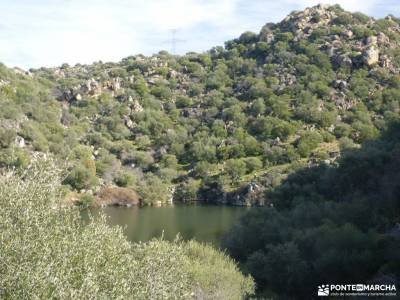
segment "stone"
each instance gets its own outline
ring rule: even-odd
[[[353,62],[352,62],[351,58],[347,55],[346,54],[342,54],[342,55],[337,56],[335,60],[336,64],[340,66],[341,67],[352,67]]]
[[[348,84],[346,81],[342,80],[335,80],[334,83],[334,87],[339,89],[341,90],[345,90],[347,88]]]
[[[328,56],[331,57],[335,56],[337,49],[331,45],[330,45],[326,47],[325,51]]]
[[[10,84],[10,82],[2,79],[0,79],[0,87],[2,87]]]
[[[17,147],[20,148],[24,148],[25,146],[25,141],[23,137],[19,136],[16,137],[14,142]]]
[[[128,117],[125,118],[125,123],[128,128],[131,129],[135,127],[134,124],[134,122]]]
[[[379,32],[377,36],[377,42],[379,46],[386,46],[390,44],[390,40],[389,37],[386,36],[383,32]]]
[[[270,43],[274,41],[274,37],[273,33],[267,33],[265,36],[264,40],[266,41],[264,42]]]
[[[178,74],[178,72],[174,70],[170,70],[168,74],[168,78],[173,79],[177,78]]]
[[[110,80],[104,82],[103,86],[107,88],[112,91],[118,91],[121,87],[121,79],[118,77],[117,77]]]
[[[378,49],[374,47],[370,47],[364,52],[362,56],[363,60],[366,65],[371,66],[379,62],[379,51]]]
[[[390,58],[388,57],[390,56],[385,55],[381,55],[380,59],[380,63],[379,61],[381,67],[386,68],[392,68],[392,62]]]
[[[100,85],[97,81],[92,78],[93,79],[91,79],[87,81],[85,86],[86,90],[91,96],[95,96],[99,95],[102,91],[102,89]]]
[[[377,38],[376,36],[371,36],[367,38],[366,37],[365,44],[368,46],[376,46],[377,44],[378,39]]]
[[[138,100],[134,100],[133,105],[132,103],[131,108],[132,112],[136,113],[141,112],[144,110],[140,103],[139,104]]]
[[[353,36],[353,32],[351,30],[347,30],[343,32],[342,35],[346,38],[351,39]]]

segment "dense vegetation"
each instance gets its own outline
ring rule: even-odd
[[[361,143],[377,137],[390,121],[399,117],[400,75],[399,20],[393,17],[377,20],[359,13],[348,13],[337,6],[316,7],[293,13],[280,23],[265,25],[259,34],[247,32],[233,40],[202,54],[192,53],[176,56],[163,52],[148,58],[140,55],[128,57],[117,63],[98,62],[91,65],[62,66],[58,68],[43,68],[26,73],[0,65],[0,165],[24,168],[40,152],[49,152],[60,160],[68,159],[70,172],[63,182],[70,192],[66,199],[86,205],[92,203],[97,192],[102,188],[113,186],[113,194],[118,201],[118,186],[138,192],[142,202],[149,204],[174,200],[190,201],[195,200],[242,205],[263,204],[259,197],[265,189],[271,189],[294,170],[323,161],[333,165],[343,149],[357,148]],[[129,198],[136,199],[135,193]]]
[[[60,187],[59,174],[49,162],[41,162],[30,166],[23,172],[8,171],[0,176],[0,299],[242,299],[246,293],[252,293],[255,285],[250,277],[244,277],[230,258],[209,246],[192,241],[186,242],[178,239],[174,242],[168,242],[161,239],[153,240],[146,243],[132,244],[125,239],[120,228],[111,228],[106,225],[105,218],[84,225],[77,209],[65,208],[60,207]]]
[[[352,150],[345,154],[337,167],[323,165],[298,171],[288,177],[283,184],[265,195],[274,207],[256,210],[246,215],[225,239],[225,243],[231,255],[241,261],[245,269],[253,275],[257,282],[260,290],[269,289],[280,294],[306,298],[314,293],[317,285],[352,282],[390,283],[399,285],[400,279],[400,254],[398,250],[400,246],[400,122],[396,122],[377,141],[366,143],[360,150]]]
[[[326,283],[399,282],[400,164],[400,20],[392,16],[377,20],[359,13],[349,13],[336,6],[318,6],[290,14],[281,23],[265,25],[258,34],[249,32],[207,52],[176,56],[163,51],[150,57],[139,55],[128,57],[117,63],[97,63],[26,71],[0,65],[0,229],[0,298],[11,299],[239,299],[255,290],[252,278],[243,276],[230,258],[208,246],[194,242],[154,240],[135,245],[126,241],[120,229],[107,227],[104,219],[83,226],[77,208],[66,208],[64,204],[107,205],[161,204],[171,201],[201,201],[239,205],[266,205],[245,216],[223,242],[229,252],[255,279],[260,292],[271,292],[290,297],[305,298],[314,293],[317,285]],[[68,171],[65,176],[53,170],[64,161]]]

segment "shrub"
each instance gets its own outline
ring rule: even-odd
[[[148,173],[142,181],[140,182],[138,191],[143,201],[143,203],[151,205],[152,204],[156,204],[159,202],[164,203],[168,201],[170,197],[169,185],[164,182],[158,177],[152,173]]]
[[[189,179],[181,183],[177,188],[174,195],[174,200],[185,202],[195,201],[199,200],[198,198],[198,194],[200,186],[200,180],[196,180],[192,178],[189,178]]]
[[[81,165],[76,165],[71,171],[64,181],[65,184],[68,184],[73,188],[77,190],[86,189],[93,187],[98,184],[98,180],[93,171]]]
[[[14,147],[10,148],[8,148],[0,152],[0,165],[8,167],[24,168],[28,166],[30,162],[30,158],[29,154],[26,150]]]
[[[235,159],[231,159],[227,161],[226,162],[224,169],[226,174],[230,177],[233,182],[236,182],[240,180],[241,176],[242,176],[246,173],[247,169],[246,168],[246,164],[243,160]]]
[[[119,174],[118,175],[115,179],[114,177],[114,182],[119,186],[121,187],[125,187],[133,185],[136,181],[136,178],[131,173],[125,172],[123,172]]]
[[[84,207],[88,207],[92,205],[95,201],[95,197],[91,194],[87,194],[87,193],[80,196],[77,204]]]
[[[253,171],[261,169],[263,166],[263,164],[261,160],[257,157],[248,157],[243,159],[244,163],[245,161],[246,167],[248,172],[253,172]]]
[[[300,138],[297,146],[299,154],[304,157],[306,157],[310,155],[313,149],[314,150],[318,145],[318,144],[322,142],[322,138],[320,134],[315,132],[307,132]]]
[[[15,130],[9,129],[8,130],[0,127],[0,147],[5,148],[9,147],[14,141],[16,137],[16,133]]]
[[[333,20],[334,24],[339,25],[348,25],[353,23],[354,22],[351,14],[347,13],[343,13],[341,14]]]

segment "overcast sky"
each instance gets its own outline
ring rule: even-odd
[[[279,21],[292,11],[301,9],[320,3],[337,3],[346,9],[352,11],[360,11],[375,17],[383,17],[389,14],[400,16],[400,0],[339,0],[333,1],[307,0],[156,0],[0,0],[0,61],[10,67],[17,66],[24,68],[60,65],[65,62],[70,64],[81,63],[90,63],[94,61],[118,61],[124,57],[139,53],[150,55],[163,49],[171,51],[172,28],[178,29],[176,35],[176,52],[180,54],[190,51],[204,51],[216,45],[223,45],[224,41],[237,37],[244,31],[258,32],[265,23]]]

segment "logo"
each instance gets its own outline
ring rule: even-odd
[[[330,288],[329,290],[329,285],[321,285],[319,286],[318,287],[318,296],[329,296]]]
[[[374,297],[387,296],[397,296],[396,285],[392,284],[324,284],[318,286],[317,295],[320,296],[370,296]]]

